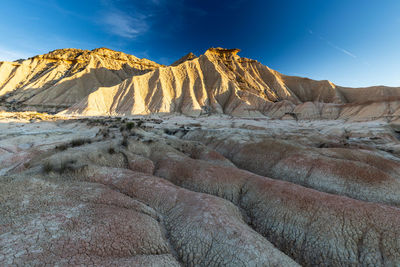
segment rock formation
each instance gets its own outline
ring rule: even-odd
[[[158,113],[180,113],[193,116],[215,113],[249,117],[265,116],[273,118],[300,119],[336,119],[371,120],[381,117],[397,119],[400,112],[400,88],[379,86],[364,88],[349,88],[337,86],[329,81],[316,81],[305,78],[283,75],[254,60],[238,57],[239,49],[209,48],[205,54],[197,57],[192,52],[168,66],[162,66],[154,62],[104,48],[89,51],[76,49],[62,49],[21,61],[0,63],[0,94],[4,108],[10,110],[34,110],[52,112],[62,111],[61,114],[80,115],[128,115]]]
[[[41,110],[49,111],[62,110],[80,101],[89,94],[95,91],[98,87],[115,85],[132,76],[145,73],[162,65],[158,64],[146,59],[140,59],[136,57],[104,48],[99,48],[91,51],[76,49],[64,49],[56,50],[44,55],[37,56],[24,60],[16,62],[0,62],[0,95],[7,106],[14,106],[14,109]]]
[[[254,60],[239,57],[237,53],[241,50],[233,49],[211,48],[203,55],[197,58],[189,54],[168,67],[159,68],[145,74],[132,77],[117,85],[110,87],[102,87],[87,96],[80,102],[63,112],[63,114],[88,115],[123,115],[161,113],[182,113],[187,115],[196,116],[207,113],[222,113],[237,116],[267,116],[275,118],[281,118],[287,114],[297,119],[330,119],[354,117],[356,119],[370,119],[373,115],[367,113],[373,113],[377,116],[395,116],[397,109],[384,110],[388,102],[398,106],[400,94],[400,88],[377,87],[365,88],[351,88],[339,87],[328,81],[316,81],[304,78],[283,75],[269,68]],[[376,107],[369,106],[364,112],[363,107],[371,102],[375,102]],[[282,105],[282,101],[287,101],[290,105]]]

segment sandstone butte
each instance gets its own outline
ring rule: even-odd
[[[0,266],[344,266],[400,266],[400,88],[379,86],[364,88],[349,88],[338,86],[330,82],[283,75],[254,60],[238,57],[238,49],[211,48],[198,57],[190,53],[168,66],[104,48],[94,50],[62,49],[24,60],[0,63],[0,239]]]

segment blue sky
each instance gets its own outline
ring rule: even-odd
[[[400,86],[400,0],[394,0],[258,0],[140,0],[2,0],[2,7],[0,11],[0,60],[14,60],[48,52],[55,49],[68,47],[87,49],[106,47],[156,61],[163,64],[169,64],[189,52],[193,52],[197,55],[204,53],[208,47],[242,48],[241,56],[252,58],[276,70],[288,75],[304,76],[318,80],[327,79],[339,85],[350,86],[362,86],[377,85]]]

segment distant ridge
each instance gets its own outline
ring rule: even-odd
[[[390,116],[398,110],[394,104],[400,98],[400,88],[380,86],[364,88],[349,88],[337,86],[329,81],[317,81],[305,78],[284,75],[265,66],[257,61],[239,56],[240,49],[211,48],[197,58],[193,53],[189,53],[169,66],[164,66],[146,59],[140,59],[134,56],[104,48],[98,48],[91,51],[76,49],[59,49],[46,54],[37,56],[18,62],[0,62],[0,95],[4,109],[21,110],[35,110],[77,115],[128,115],[158,113],[180,113],[192,116],[215,113],[222,113],[237,116],[267,116],[275,118],[318,119],[329,119],[355,117],[369,117]],[[363,108],[367,104],[373,107]]]

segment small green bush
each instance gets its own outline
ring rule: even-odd
[[[126,123],[126,127],[129,131],[130,130],[135,127],[135,123],[133,122],[130,122]]]

